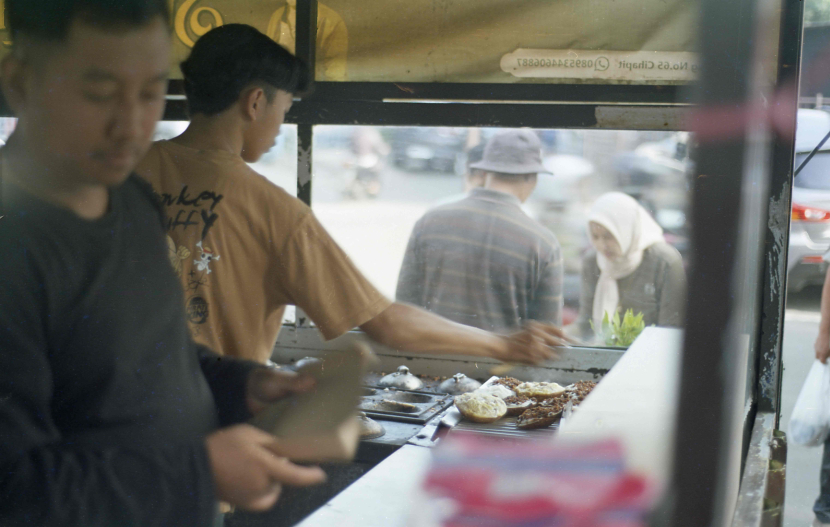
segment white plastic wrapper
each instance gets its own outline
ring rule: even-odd
[[[788,436],[794,443],[805,446],[820,446],[825,442],[830,432],[830,365],[826,365],[816,360],[811,369],[798,396],[788,428]]]

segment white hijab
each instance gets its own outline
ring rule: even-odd
[[[589,214],[588,221],[597,223],[610,231],[619,244],[623,254],[615,260],[610,260],[598,250],[597,261],[600,272],[593,303],[592,316],[595,326],[600,327],[604,313],[608,311],[610,319],[619,306],[619,292],[617,280],[632,274],[641,264],[644,251],[654,243],[664,241],[662,229],[641,205],[631,197],[621,192],[611,192],[600,196],[593,205]]]

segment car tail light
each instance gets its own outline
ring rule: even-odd
[[[793,204],[792,209],[792,220],[795,221],[818,222],[830,221],[830,211],[809,207],[797,204]]]
[[[813,256],[808,256],[802,257],[801,262],[805,264],[820,264],[824,261],[822,256],[811,255]]]

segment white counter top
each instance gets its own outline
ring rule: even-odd
[[[298,525],[300,527],[405,527],[416,489],[420,484],[429,466],[431,453],[429,448],[410,445],[405,445]]]
[[[647,328],[566,423],[561,426],[558,437],[588,439],[611,437],[622,439],[626,453],[627,468],[651,476],[657,484],[665,484],[669,477],[672,464],[676,410],[682,349],[682,331],[678,329],[658,328]]]
[[[674,432],[674,423],[682,342],[682,330],[659,328],[647,328],[563,427],[557,436],[585,439],[619,437],[624,443],[629,468],[648,475],[659,483],[665,483],[670,473]],[[409,445],[405,445],[301,523],[300,527],[405,527],[416,490],[429,467],[431,449]]]

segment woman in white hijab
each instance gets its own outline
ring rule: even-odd
[[[592,334],[591,320],[598,329],[605,313],[609,312],[609,319],[616,310],[622,314],[631,308],[635,315],[642,312],[645,325],[678,326],[682,324],[686,279],[681,257],[677,250],[664,241],[662,229],[641,205],[631,197],[618,191],[603,194],[592,206],[588,219],[589,238],[595,250],[588,253],[583,261],[582,278],[578,327],[584,338]]]

